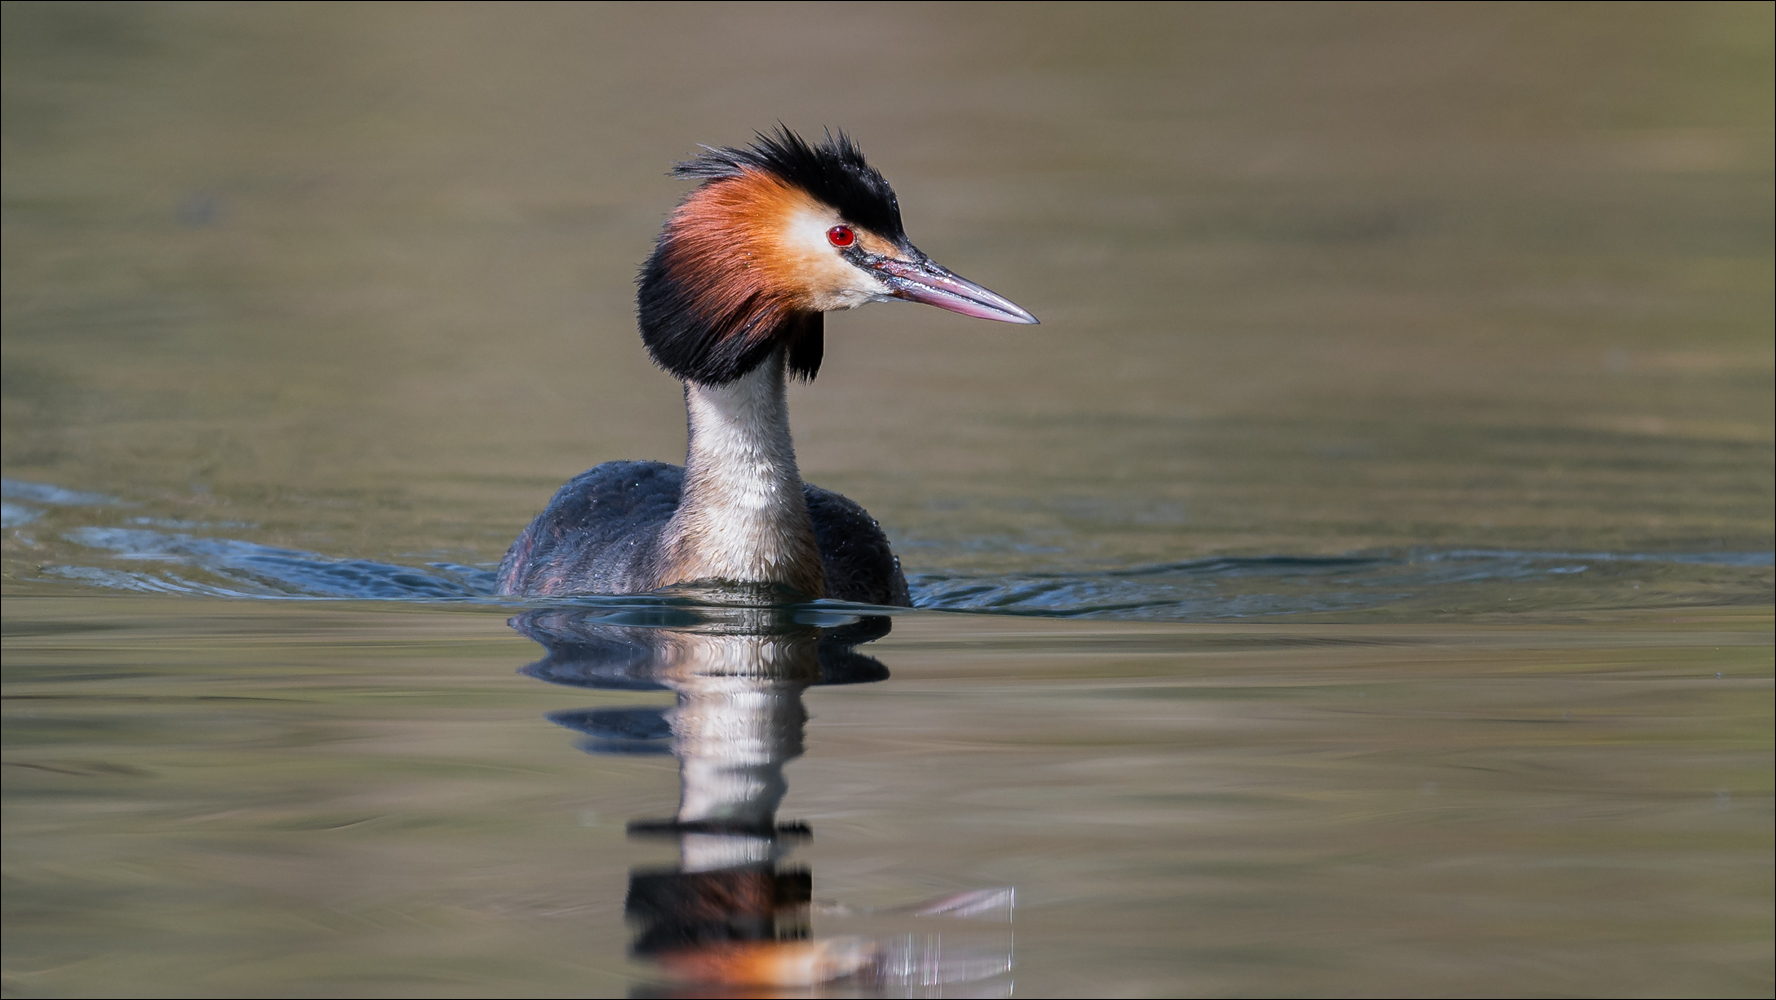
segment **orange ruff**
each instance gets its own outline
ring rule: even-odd
[[[698,982],[761,986],[808,986],[832,981],[858,972],[875,958],[875,947],[857,938],[843,937],[803,941],[766,941],[722,944],[662,954],[656,958],[668,972],[679,979]]]
[[[857,282],[858,274],[825,240],[824,231],[842,222],[836,211],[804,191],[760,170],[745,170],[740,176],[712,181],[697,189],[675,210],[661,238],[671,279],[685,288],[701,319],[724,337],[743,336],[750,345],[770,336],[792,314],[824,311],[833,307],[828,297]],[[866,230],[858,229],[855,237],[863,249],[883,256],[896,252],[891,243]]]

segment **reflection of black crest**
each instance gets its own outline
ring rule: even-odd
[[[811,875],[805,868],[779,872],[772,867],[759,865],[705,872],[647,871],[632,873],[625,905],[626,916],[641,926],[632,950],[637,956],[730,942],[807,937],[806,927],[780,926],[779,913],[807,905],[811,897]]]
[[[906,241],[896,195],[886,179],[867,162],[857,145],[841,130],[836,138],[829,133],[821,144],[812,145],[782,124],[773,133],[758,132],[754,143],[744,147],[709,148],[691,160],[677,164],[673,171],[676,176],[710,179],[735,177],[750,169],[763,171],[803,190],[836,210],[846,221],[869,230],[898,244]]]

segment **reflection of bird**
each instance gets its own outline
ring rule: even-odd
[[[549,720],[591,736],[580,748],[599,755],[668,752],[679,759],[679,806],[671,818],[630,821],[628,833],[676,841],[677,864],[632,869],[623,908],[635,931],[630,953],[653,962],[672,978],[704,985],[646,989],[649,996],[776,996],[765,988],[804,987],[850,978],[850,993],[875,994],[991,979],[1011,969],[1010,921],[1016,894],[1011,887],[960,892],[909,906],[881,909],[814,901],[812,870],[784,862],[794,846],[812,835],[806,823],[778,823],[777,811],[788,789],[783,767],[803,753],[807,712],[802,696],[809,687],[885,681],[888,667],[853,648],[889,634],[892,619],[877,614],[823,627],[808,623],[798,609],[780,604],[714,604],[629,615],[617,625],[609,608],[553,608],[528,611],[510,620],[512,627],[545,647],[547,655],[520,672],[554,683],[599,690],[672,690],[673,704],[605,706],[549,714]],[[961,920],[1006,923],[1003,933],[963,925]]]
[[[690,439],[685,468],[650,462],[606,462],[568,482],[514,543],[499,568],[502,594],[639,593],[678,583],[712,581],[783,586],[801,595],[889,605],[910,604],[904,577],[880,527],[855,502],[800,481],[785,406],[786,377],[814,378],[822,358],[824,312],[895,298],[930,304],[965,315],[1016,323],[1036,323],[1028,311],[934,263],[906,238],[892,188],[843,133],[816,146],[781,128],[746,148],[711,149],[676,168],[677,175],[704,180],[673,212],[638,280],[641,336],[655,362],[685,382]]]

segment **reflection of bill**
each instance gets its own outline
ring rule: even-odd
[[[598,754],[670,753],[680,760],[681,795],[672,818],[631,822],[631,834],[672,838],[680,851],[676,867],[632,871],[625,910],[637,930],[631,950],[683,983],[805,987],[842,980],[872,992],[930,988],[971,982],[970,996],[1009,995],[1010,981],[986,983],[1010,970],[1012,889],[967,892],[911,907],[872,911],[829,904],[817,907],[823,923],[843,924],[856,933],[819,937],[813,934],[812,876],[807,869],[778,864],[809,832],[805,824],[778,824],[775,816],[787,788],[782,767],[802,753],[806,714],[801,695],[808,686],[875,682],[888,678],[887,667],[852,648],[889,633],[889,618],[822,615],[813,620],[781,606],[653,607],[533,611],[511,619],[514,628],[542,644],[548,654],[522,672],[554,683],[609,690],[673,690],[672,707],[591,709],[551,714],[551,720],[586,734],[581,749]],[[982,921],[1004,926],[1000,932],[957,934]]]

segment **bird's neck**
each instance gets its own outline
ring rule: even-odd
[[[824,572],[802,488],[788,423],[784,354],[781,349],[741,377],[720,387],[686,382],[689,440],[682,498],[667,531],[667,557],[661,584],[710,580],[781,584],[810,597],[825,596]]]

